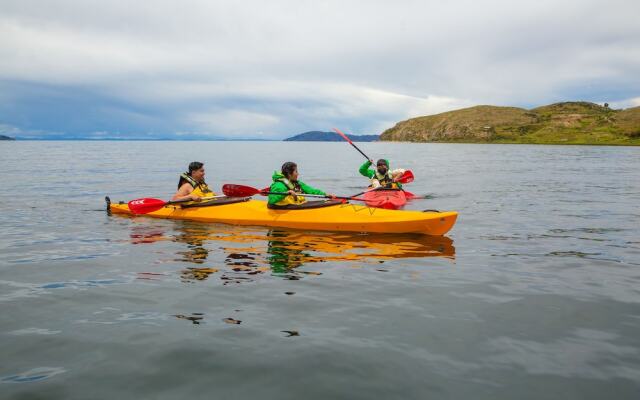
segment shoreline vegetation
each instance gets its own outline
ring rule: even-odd
[[[399,122],[393,127],[383,132],[380,141],[447,143],[529,144],[580,145],[640,145],[640,107],[617,110],[590,102],[562,102],[530,109],[481,105],[434,115],[414,118]]]

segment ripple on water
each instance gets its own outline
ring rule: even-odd
[[[14,289],[6,293],[0,294],[0,302],[7,301],[12,301],[24,298],[38,297],[44,294],[50,293],[49,290],[66,289],[72,289],[81,290],[91,288],[102,287],[110,285],[130,283],[134,278],[129,279],[109,279],[68,281],[62,282],[53,282],[42,284],[38,284],[1,280],[0,281],[0,287],[5,286]]]
[[[30,327],[32,328],[27,328],[16,330],[9,332],[8,333],[12,335],[20,336],[27,335],[53,335],[61,333],[61,331],[57,330],[51,330],[42,328]]]
[[[67,370],[63,368],[59,367],[38,367],[18,374],[0,377],[0,383],[29,383],[41,381],[52,377],[56,375],[61,374],[67,372]]]
[[[492,354],[485,358],[486,362],[497,365],[505,365],[521,368],[534,375],[550,375],[604,380],[615,379],[628,379],[636,382],[640,381],[640,372],[633,363],[629,363],[622,361],[637,358],[640,352],[637,348],[614,343],[618,336],[608,332],[590,329],[579,328],[574,331],[572,335],[546,343],[505,337],[494,338],[489,340],[487,348]]]

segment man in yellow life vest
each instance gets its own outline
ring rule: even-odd
[[[273,181],[269,191],[283,194],[270,194],[268,200],[268,206],[275,206],[298,205],[306,203],[306,198],[301,194],[314,194],[332,197],[332,194],[327,194],[321,190],[312,187],[297,179],[298,175],[297,164],[293,162],[285,162],[282,167],[280,172],[275,171],[272,177]]]
[[[200,201],[202,198],[207,197],[215,196],[215,193],[210,190],[204,179],[205,173],[204,164],[200,162],[194,161],[189,164],[188,172],[181,174],[179,180],[178,189],[172,199],[173,201],[180,200],[185,200]]]
[[[376,164],[376,169],[370,169],[370,167],[373,163],[373,160],[366,161],[359,169],[360,174],[370,179],[371,183],[369,187],[374,188],[382,187],[395,188],[402,188],[401,184],[397,180],[405,173],[405,169],[400,169],[390,170],[389,161],[385,159],[379,159]]]

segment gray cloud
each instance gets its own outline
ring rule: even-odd
[[[133,2],[63,1],[22,1],[2,1],[0,14],[0,122],[35,130],[149,132],[194,132],[200,134],[279,137],[307,129],[327,129],[334,125],[364,133],[378,132],[400,120],[475,104],[494,104],[532,106],[554,101],[580,99],[628,105],[640,96],[640,3],[625,1],[541,1],[529,3],[502,1],[397,1],[243,1],[155,1],[152,5]],[[37,107],[42,95],[59,105],[60,121]],[[24,84],[31,88],[30,97],[15,90]]]

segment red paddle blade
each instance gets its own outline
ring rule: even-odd
[[[150,198],[142,198],[140,199],[136,199],[128,202],[128,206],[131,212],[135,214],[144,214],[158,210],[162,208],[166,203],[166,202],[160,199]]]
[[[398,182],[405,184],[410,183],[414,181],[414,176],[411,170],[406,170],[402,176],[398,179]]]
[[[332,129],[348,142],[351,143],[353,142],[346,136],[346,135],[336,128],[334,128]]]
[[[261,190],[248,186],[232,184],[225,184],[222,188],[224,195],[230,197],[247,197],[255,195],[261,192],[259,191]]]

